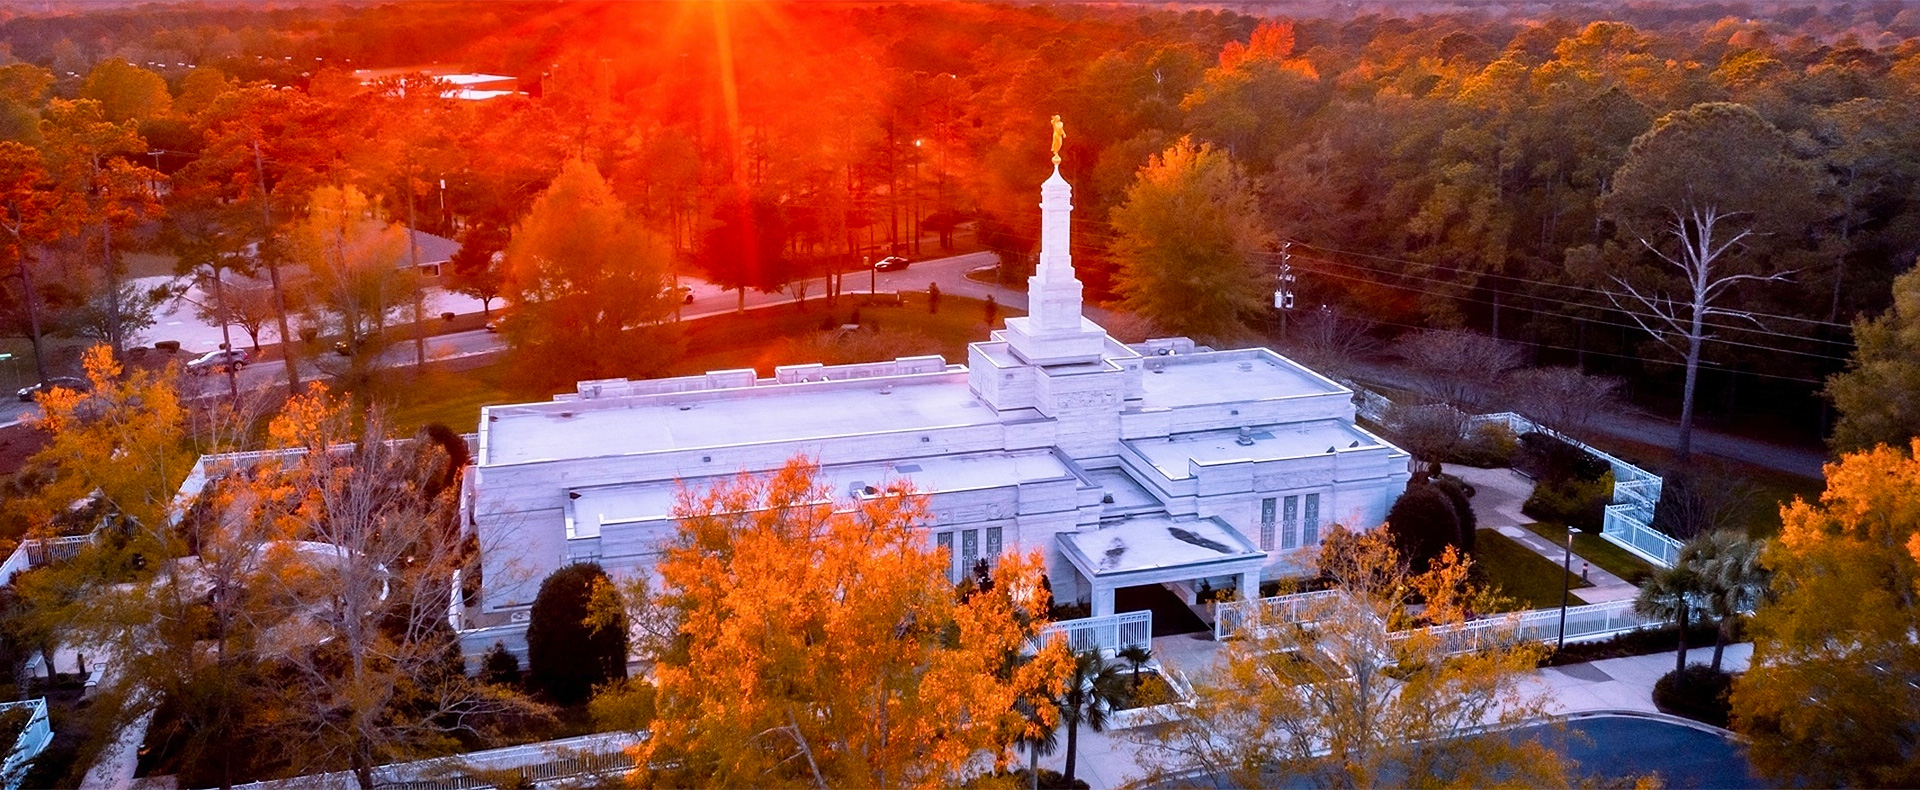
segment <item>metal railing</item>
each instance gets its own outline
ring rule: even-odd
[[[1561,637],[1562,610],[1557,608],[1531,610],[1502,616],[1495,616],[1456,625],[1432,626],[1421,630],[1439,636],[1449,653],[1472,652],[1481,648],[1516,641],[1557,642]],[[1632,599],[1566,608],[1565,612],[1566,642],[1577,642],[1601,639],[1644,628],[1665,625],[1669,620],[1641,616],[1635,612]]]
[[[486,775],[497,774],[523,778],[531,783],[543,784],[581,777],[619,773],[633,770],[635,764],[626,750],[644,736],[622,733],[604,733],[464,754],[456,756],[380,766],[374,770],[374,784],[378,787],[400,787],[412,790],[480,790],[493,787]],[[357,790],[358,784],[351,772],[344,771],[257,782],[236,786],[236,790]]]
[[[1256,633],[1269,624],[1298,622],[1307,607],[1323,604],[1344,594],[1336,590],[1317,591],[1254,599],[1222,602],[1216,604],[1214,630],[1216,640],[1221,641],[1250,631]]]
[[[1486,617],[1460,624],[1427,627],[1419,631],[1440,637],[1448,652],[1461,653],[1514,641],[1559,641],[1562,609],[1548,608]],[[1316,608],[1326,607],[1347,595],[1343,590],[1329,590],[1219,604],[1216,610],[1215,639],[1259,633],[1263,629],[1283,623],[1299,623]],[[1644,617],[1635,612],[1631,599],[1572,607],[1565,609],[1566,641],[1575,642],[1607,638],[1621,633],[1668,624],[1666,619]]]
[[[1150,648],[1152,636],[1151,611],[1139,611],[1056,622],[1045,627],[1037,637],[1038,643],[1043,645],[1057,635],[1066,639],[1069,649],[1076,653],[1096,649],[1104,655],[1111,656],[1123,649],[1134,646]]]
[[[53,737],[46,701],[43,697],[31,700],[0,703],[0,711],[21,708],[30,709],[30,717],[26,726],[14,740],[4,762],[0,764],[0,786],[8,790],[18,790],[26,772],[27,764],[47,748]]]
[[[94,540],[95,532],[84,535],[68,536],[44,539],[34,538],[23,540],[0,566],[0,586],[9,583],[14,576],[31,568],[44,566],[52,562],[73,558],[83,546]]]

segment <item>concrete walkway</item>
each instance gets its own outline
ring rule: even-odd
[[[1520,526],[1534,521],[1520,511],[1530,494],[1534,483],[1510,468],[1484,469],[1455,465],[1442,468],[1444,472],[1457,476],[1474,487],[1476,492],[1471,501],[1479,527],[1495,530],[1558,565],[1568,562],[1564,546]],[[1638,593],[1638,587],[1575,553],[1569,563],[1574,573],[1585,565],[1585,576],[1595,586],[1577,589],[1576,595],[1590,604],[1633,599]]]
[[[1616,712],[1657,714],[1651,695],[1655,681],[1674,668],[1675,654],[1671,651],[1534,670],[1521,684],[1522,694],[1543,696],[1552,716]],[[1144,764],[1157,758],[1151,746],[1139,743],[1143,730],[1126,730],[1097,733],[1081,727],[1076,774],[1094,790],[1109,790],[1126,787],[1146,774]],[[1222,655],[1221,645],[1199,635],[1180,635],[1154,639],[1154,652],[1164,665],[1191,678],[1203,675]],[[1742,672],[1747,668],[1752,648],[1750,642],[1726,647],[1722,667],[1729,672]],[[1042,767],[1058,771],[1065,767],[1066,736],[1063,730],[1058,751],[1039,760]],[[1688,663],[1707,664],[1711,659],[1712,647],[1689,650]],[[1019,754],[1018,765],[1025,766],[1025,753]]]

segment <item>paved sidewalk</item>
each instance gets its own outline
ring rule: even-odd
[[[1522,684],[1522,693],[1543,695],[1547,700],[1549,713],[1559,716],[1612,712],[1657,713],[1650,694],[1657,679],[1674,668],[1675,652],[1668,652],[1537,669]],[[1076,774],[1094,790],[1113,790],[1126,787],[1145,774],[1142,761],[1154,759],[1153,751],[1134,742],[1139,732],[1131,730],[1096,733],[1081,727]],[[1188,661],[1200,661],[1208,667],[1220,654],[1220,645],[1191,634],[1154,639],[1155,654],[1170,668],[1193,678],[1200,671]],[[1753,646],[1749,642],[1726,646],[1722,667],[1732,673],[1746,670]],[[1041,757],[1040,766],[1058,771],[1064,768],[1066,736],[1061,732],[1059,749],[1052,755]],[[1711,661],[1712,645],[1688,651],[1688,663],[1706,664]],[[1018,764],[1026,765],[1022,751]],[[1708,725],[1689,723],[1699,729]]]

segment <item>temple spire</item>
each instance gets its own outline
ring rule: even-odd
[[[1043,214],[1037,271],[1028,279],[1028,316],[1008,319],[1006,339],[1018,356],[1034,364],[1062,364],[1099,359],[1105,345],[1105,331],[1083,317],[1082,283],[1075,277],[1070,249],[1071,238],[1072,186],[1060,175],[1058,153],[1064,138],[1064,127],[1055,115],[1053,145],[1055,166],[1050,177],[1042,184],[1040,208]]]

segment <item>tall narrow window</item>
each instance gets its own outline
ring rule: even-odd
[[[1276,498],[1262,498],[1259,543],[1261,551],[1274,551],[1275,524],[1276,520]]]
[[[1302,542],[1306,547],[1319,544],[1319,504],[1320,495],[1316,493],[1305,494],[1303,521],[1303,535]]]
[[[961,563],[960,570],[963,575],[972,573],[975,564],[979,556],[979,530],[966,530],[962,532]]]
[[[991,566],[997,566],[999,557],[1003,550],[1003,538],[1002,527],[988,527],[986,531],[986,558]]]
[[[937,534],[936,539],[937,547],[946,551],[950,565],[950,571],[949,575],[950,581],[957,581],[957,577],[952,571],[952,566],[956,559],[953,549],[953,532],[943,532]]]
[[[1283,502],[1283,507],[1281,537],[1281,546],[1283,550],[1291,550],[1298,547],[1298,516],[1299,496],[1286,496]]]

